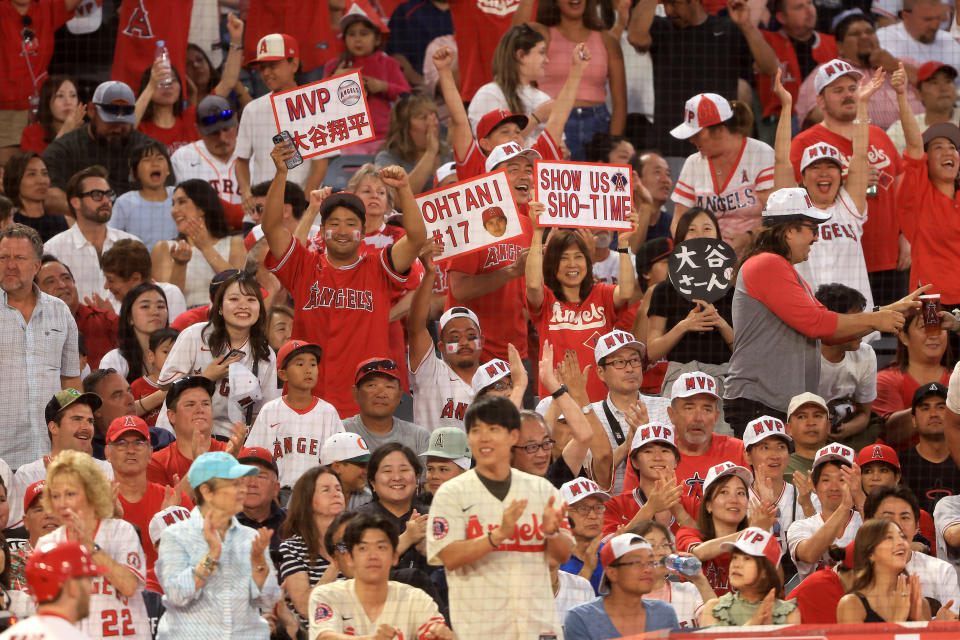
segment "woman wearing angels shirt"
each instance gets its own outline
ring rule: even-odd
[[[873,94],[883,86],[886,73],[880,68],[871,80],[861,79],[856,93],[857,117],[854,121],[852,151],[845,181],[843,175],[843,162],[839,149],[825,142],[819,142],[804,148],[799,165],[801,181],[814,206],[830,218],[819,225],[817,242],[811,247],[807,260],[797,265],[796,270],[814,292],[822,284],[839,283],[854,288],[866,298],[865,310],[874,306],[862,244],[863,228],[867,220],[867,203],[866,192],[869,174],[867,153],[869,133],[868,105]],[[781,84],[779,71],[773,88],[783,105],[775,143],[775,166],[774,189],[796,185],[794,168],[790,160],[792,96]]]
[[[252,426],[262,404],[279,397],[275,356],[267,341],[266,314],[258,283],[251,275],[241,271],[230,276],[218,287],[209,312],[210,322],[191,325],[179,335],[170,352],[159,375],[158,384],[167,385],[184,375],[201,375],[213,381],[217,386],[213,396],[213,436],[224,441],[231,436],[234,422],[240,421]],[[245,390],[230,388],[230,366],[237,362],[247,370],[235,372],[237,382],[243,374],[251,388],[239,399],[260,397],[240,408],[231,396]],[[156,425],[172,431],[166,410],[161,410]],[[231,402],[235,411],[231,416]]]
[[[618,311],[624,309],[633,293],[635,277],[628,246],[632,229],[618,232],[619,272],[618,285],[595,283],[593,275],[591,253],[586,235],[591,231],[583,229],[555,229],[550,233],[545,252],[542,245],[543,231],[537,219],[545,210],[543,203],[531,202],[529,212],[534,231],[526,264],[526,300],[531,319],[537,327],[541,351],[547,341],[554,347],[554,361],[559,362],[566,351],[574,351],[582,361],[589,361],[592,357],[591,336],[607,334],[613,330]],[[589,374],[587,391],[591,402],[601,401],[606,395],[607,389],[597,376],[595,369]],[[539,396],[545,396],[545,387],[540,383]],[[631,213],[632,228],[636,226],[636,214]]]

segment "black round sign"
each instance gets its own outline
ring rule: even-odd
[[[675,246],[668,260],[668,275],[671,283],[678,293],[689,301],[702,300],[712,304],[726,295],[732,285],[731,281],[736,258],[733,248],[722,240],[709,238],[695,238],[683,242]]]

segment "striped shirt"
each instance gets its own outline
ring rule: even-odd
[[[318,583],[330,564],[329,560],[318,554],[311,563],[306,543],[299,534],[295,534],[282,542],[279,547],[280,563],[278,570],[279,581],[281,585],[289,576],[305,571],[311,588]],[[308,621],[297,613],[289,597],[285,595],[285,601],[290,610],[295,613],[302,627],[306,628]]]

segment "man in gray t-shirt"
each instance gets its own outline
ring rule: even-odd
[[[379,447],[390,442],[398,442],[410,448],[417,454],[428,449],[430,434],[426,429],[413,423],[397,418],[393,415],[400,403],[403,391],[399,376],[399,369],[395,362],[385,357],[375,357],[362,362],[358,366],[355,376],[354,397],[360,409],[360,413],[342,421],[344,430],[361,435],[372,453]]]
[[[936,538],[936,557],[950,563],[957,571],[960,579],[960,496],[945,496],[938,501],[933,513]]]

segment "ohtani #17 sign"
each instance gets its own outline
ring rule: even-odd
[[[305,159],[313,157],[351,145],[370,140],[375,137],[363,88],[361,74],[355,71],[285,91],[272,94],[271,98],[277,131],[289,131],[297,148]]]
[[[631,167],[624,165],[547,161],[536,161],[535,166],[536,188],[536,199],[545,205],[546,210],[538,219],[539,225],[547,227],[565,227],[628,230],[632,228],[629,217],[631,212],[633,188]]]
[[[500,170],[417,196],[416,201],[422,213],[427,229],[428,239],[443,245],[443,254],[433,259],[438,262],[476,251],[521,235],[522,230],[517,209],[504,170]]]

